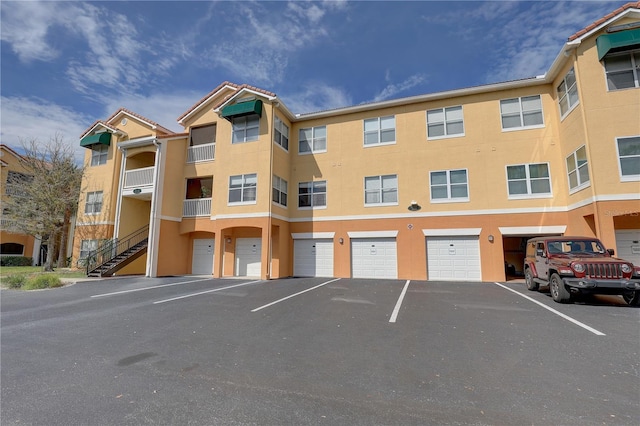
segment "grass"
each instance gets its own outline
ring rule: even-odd
[[[0,285],[4,288],[24,289],[25,290],[47,288],[59,287],[63,285],[60,279],[67,278],[85,278],[86,274],[84,270],[71,269],[67,268],[58,268],[53,272],[43,272],[42,267],[32,266],[10,266],[0,268]]]

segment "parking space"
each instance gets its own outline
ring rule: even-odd
[[[36,292],[2,291],[2,375],[3,423],[89,424],[100,417],[100,424],[404,424],[636,424],[640,420],[637,410],[638,364],[640,309],[632,308],[613,297],[598,297],[570,305],[559,305],[543,292],[528,292],[523,283],[457,282],[316,278],[295,278],[266,281],[243,279],[215,279],[194,276],[153,279],[133,277],[81,283],[62,289]],[[43,403],[36,407],[28,402],[34,398]]]

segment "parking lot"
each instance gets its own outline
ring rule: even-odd
[[[325,425],[495,424],[640,425],[640,309],[628,307],[620,297],[598,296],[569,305],[555,304],[546,293],[528,292],[522,282],[482,283],[313,278],[296,278],[266,281],[188,276],[161,278],[130,277],[82,282],[60,289],[28,292],[2,290],[1,313],[2,424],[83,425],[171,424],[258,425],[312,424]]]

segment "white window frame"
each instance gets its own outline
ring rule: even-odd
[[[84,210],[85,215],[96,215],[100,214],[102,209],[103,203],[103,191],[102,190],[98,191],[91,191],[86,193],[85,202],[85,212]],[[98,208],[96,212],[96,206],[99,206],[99,210]],[[98,202],[97,197],[100,197]]]
[[[284,179],[276,175],[273,175],[272,194],[272,202],[277,205],[284,207],[287,207],[288,203],[288,182]],[[284,202],[282,201],[284,197]]]
[[[465,136],[464,117],[464,109],[462,105],[432,109],[426,111],[427,129],[427,140],[434,140],[450,138],[461,137]],[[429,127],[435,125],[441,125],[443,126],[444,134],[437,136],[430,136],[429,131]],[[448,126],[458,122],[462,123],[462,133],[448,133]],[[459,109],[463,118],[459,120],[455,119],[447,119],[447,112],[452,113],[453,111]],[[443,119],[442,121],[434,121],[430,122],[429,117],[429,113],[442,113]]]
[[[364,178],[363,186],[364,188],[364,207],[379,206],[393,206],[398,205],[399,195],[399,189],[398,174],[390,174],[386,175],[368,176]],[[395,194],[396,201],[386,202],[383,201],[385,197],[385,193],[391,193],[394,192]],[[367,194],[377,194],[379,202],[367,202]],[[394,178],[395,182],[395,187],[391,187],[385,188],[384,186],[385,180],[389,180]],[[377,180],[378,184],[378,188],[367,188],[367,181],[371,182]]]
[[[253,114],[248,116],[236,117],[232,118],[232,133],[231,131],[232,144],[237,144],[250,142],[257,141],[259,138],[260,116]],[[247,136],[248,132],[252,129],[257,129],[255,136]],[[242,139],[236,140],[236,132],[242,132],[243,134]],[[249,122],[249,119],[253,119],[257,117],[257,123]]]
[[[290,130],[288,126],[277,116],[275,116],[274,125],[274,143],[287,152],[289,152],[289,140],[290,142],[289,136]],[[286,145],[284,142],[282,141],[286,141]]]
[[[556,90],[558,97],[558,104],[560,112],[561,119],[563,119],[575,109],[580,102],[579,97],[577,83],[577,79],[573,66],[567,73],[557,87]],[[568,84],[568,76],[573,73],[573,83],[570,87]],[[562,109],[562,105],[564,100],[566,100],[567,109],[563,113]],[[560,95],[560,87],[564,86],[564,95]],[[576,96],[575,97],[575,102],[572,103],[572,95]]]
[[[396,127],[395,114],[390,116],[376,117],[363,120],[363,146],[368,147],[386,145],[391,145],[396,143]],[[393,131],[393,140],[382,142],[382,137],[384,133]],[[372,136],[376,135],[377,142],[367,143],[367,136]],[[383,120],[386,123],[391,119],[393,123],[393,127],[387,127],[383,128]],[[367,124],[375,126],[375,129],[367,130]]]
[[[470,202],[469,189],[469,174],[468,169],[435,170],[429,172],[429,191],[431,203],[441,203],[464,202]],[[452,196],[452,186],[462,186],[462,183],[457,183],[459,182],[452,183],[451,178],[451,172],[465,171],[465,179],[464,186],[466,187],[467,197],[456,197]],[[434,186],[441,187],[446,187],[447,191],[447,198],[433,198],[433,190]],[[446,184],[433,184],[433,173],[446,173]]]
[[[328,188],[326,180],[322,180],[318,181],[314,181],[298,182],[298,201],[297,205],[299,210],[307,210],[322,209],[326,209],[328,201],[327,197],[328,193]],[[311,192],[303,195],[310,195],[310,206],[300,206],[300,199],[301,195],[300,192],[300,185],[311,185]],[[324,193],[324,197],[325,203],[322,205],[314,205],[314,195],[319,195]],[[324,183],[325,188],[325,192],[315,192],[315,185]]]
[[[96,250],[99,244],[99,240],[95,239],[90,239],[88,240],[81,240],[81,242],[79,254],[79,259],[77,260],[83,260],[87,259],[89,253]]]
[[[546,198],[553,198],[553,189],[552,185],[550,164],[547,162],[542,162],[540,163],[533,163],[511,164],[505,166],[505,172],[507,187],[507,194],[509,199],[523,199]],[[544,179],[548,179],[549,187],[549,193],[532,193],[531,186],[532,179],[530,175],[530,166],[537,166],[539,165],[546,165],[549,176]],[[508,173],[509,167],[519,167],[524,165],[525,169],[525,179],[517,179],[526,181],[527,190],[527,194],[511,194],[509,191],[509,183],[514,180],[509,180],[509,175]],[[538,180],[542,178],[535,178]]]
[[[605,75],[605,83],[608,91],[615,91],[632,89],[636,89],[640,88],[640,49],[633,50],[607,55],[603,58],[602,63],[603,68]],[[618,70],[611,72],[613,73],[632,72],[634,81],[634,87],[616,88],[611,88],[609,84],[609,75],[610,73],[607,69],[605,59],[618,56],[630,56],[631,61],[631,65],[630,69]],[[636,60],[636,54],[639,57]]]
[[[590,186],[590,175],[587,156],[586,145],[583,145],[566,157],[567,177],[568,179],[569,193],[572,194]],[[580,150],[584,150],[584,162],[580,164],[578,158],[578,153]],[[582,181],[582,172],[586,167],[587,180]],[[575,174],[576,185],[572,187],[571,176]]]
[[[623,175],[622,165],[621,161],[622,159],[620,154],[619,145],[620,140],[629,139],[633,139],[640,138],[640,135],[632,136],[616,137],[616,151],[618,162],[619,171],[620,177],[621,182],[627,182],[640,181],[640,174],[628,175]],[[640,161],[640,155],[635,154],[633,155],[625,155],[624,158],[637,158],[637,161]]]
[[[327,142],[328,137],[327,132],[327,128],[326,124],[321,126],[317,126],[305,128],[299,130],[298,151],[298,155],[309,155],[319,153],[327,152]],[[306,130],[311,130],[312,136],[309,141],[310,151],[301,151],[300,149],[302,142],[308,140],[302,138],[303,132],[308,131]],[[315,147],[316,141],[320,141],[320,140],[324,139],[324,149],[316,149]],[[324,137],[316,137],[316,131],[322,128],[324,131]]]
[[[91,155],[90,166],[93,167],[107,164],[108,157],[109,147],[110,146],[102,144],[96,144],[91,147]]]
[[[501,127],[503,132],[515,131],[532,129],[541,128],[545,128],[544,119],[544,110],[541,95],[531,95],[529,96],[525,96],[517,97],[513,98],[501,99],[499,103],[499,109],[501,121]],[[526,125],[524,123],[524,118],[525,112],[523,109],[523,99],[530,98],[537,98],[539,99],[540,103],[540,108],[539,112],[542,118],[542,124]],[[505,128],[503,120],[505,113],[504,115],[502,108],[503,102],[512,101],[517,99],[519,103],[519,108],[520,126],[509,127]],[[539,110],[532,110],[526,112],[533,112]],[[514,114],[508,114],[511,115],[516,115]]]
[[[233,175],[229,177],[229,184],[227,201],[227,205],[231,206],[234,205],[249,205],[257,203],[257,185],[258,181],[257,177],[257,173],[246,173],[248,174]],[[231,192],[233,190],[235,191],[240,190],[240,201],[230,201]],[[232,178],[241,178],[242,182],[239,188],[232,188]],[[254,188],[254,198],[246,200],[245,197],[245,191],[248,191],[252,188]],[[247,184],[247,180],[252,177],[255,178],[255,185]]]

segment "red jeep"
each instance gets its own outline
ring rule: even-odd
[[[569,303],[575,294],[600,294],[621,295],[628,304],[634,306],[640,305],[640,266],[635,267],[631,262],[613,257],[613,250],[606,250],[601,242],[595,237],[538,237],[527,241],[524,269],[526,286],[531,291],[539,290],[540,285],[548,286],[553,300],[560,303]]]

